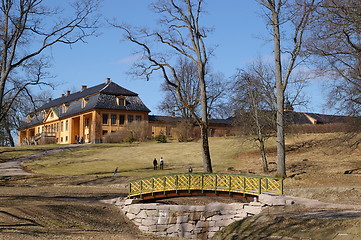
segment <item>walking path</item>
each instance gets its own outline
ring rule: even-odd
[[[6,162],[0,163],[0,176],[17,176],[34,175],[33,173],[27,172],[22,168],[22,163],[26,161],[38,158],[44,156],[62,151],[66,149],[67,149],[79,146],[80,145],[73,144],[75,145],[69,145],[62,147],[42,152],[28,156],[23,157],[13,160],[11,160]]]

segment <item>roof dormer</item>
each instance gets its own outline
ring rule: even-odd
[[[125,96],[120,95],[122,96],[117,96],[116,99],[117,105],[120,106],[126,106],[126,100]]]
[[[89,101],[89,97],[84,97],[83,99],[82,97],[81,104],[81,108],[85,108],[87,104]]]

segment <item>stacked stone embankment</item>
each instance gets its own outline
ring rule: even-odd
[[[207,239],[211,238],[215,233],[230,224],[236,221],[241,220],[248,216],[260,213],[264,205],[258,202],[244,203],[236,203],[226,204],[217,202],[202,206],[196,205],[168,205],[156,203],[142,204],[133,203],[133,200],[127,199],[121,204],[121,209],[130,220],[139,227],[142,232],[154,234],[162,236]]]

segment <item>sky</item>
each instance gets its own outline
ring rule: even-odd
[[[79,91],[82,85],[93,86],[100,84],[108,77],[114,82],[138,94],[147,107],[151,110],[151,114],[163,114],[156,109],[163,97],[163,92],[160,91],[160,86],[163,81],[162,77],[153,77],[149,82],[127,74],[131,68],[135,58],[134,53],[136,45],[123,40],[121,31],[105,24],[99,30],[99,36],[87,38],[86,43],[78,43],[71,46],[57,45],[49,49],[48,53],[53,59],[50,71],[58,85],[53,92],[53,99],[57,98],[67,90]],[[265,21],[262,17],[262,11],[256,0],[208,0],[206,6],[207,13],[203,15],[202,24],[215,29],[205,40],[208,46],[217,46],[213,56],[210,61],[210,65],[213,71],[223,73],[226,78],[231,78],[235,73],[237,68],[242,68],[258,58],[267,59],[272,59],[272,43],[265,40],[270,37],[267,31]],[[104,0],[101,7],[100,11],[105,19],[115,19],[120,23],[126,23],[136,26],[147,26],[151,28],[155,26],[157,17],[149,8],[149,0]],[[310,104],[305,108],[296,108],[295,111],[301,111],[323,113],[331,113],[323,110],[323,87],[320,80],[312,80],[305,93],[310,97]]]

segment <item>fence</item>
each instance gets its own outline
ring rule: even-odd
[[[202,193],[205,191],[211,191],[215,193],[220,192],[228,192],[230,195],[234,193],[241,194],[247,194],[257,196],[263,193],[272,193],[283,194],[283,178],[279,178],[266,176],[253,175],[214,173],[186,173],[182,174],[172,174],[152,177],[134,180],[129,183],[129,191],[128,198],[136,197],[141,198],[144,194],[151,194],[162,193],[166,196],[170,192],[177,193],[180,191],[199,191]]]

